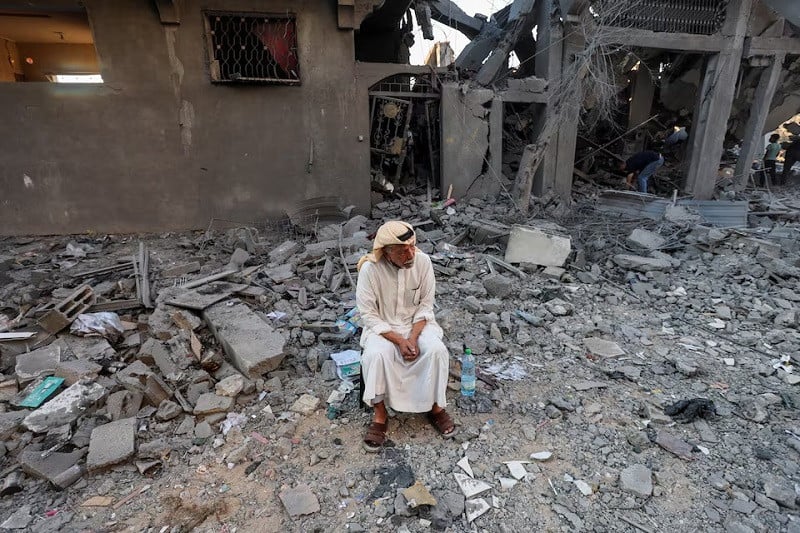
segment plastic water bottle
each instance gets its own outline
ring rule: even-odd
[[[461,383],[461,394],[465,397],[473,397],[475,394],[476,381],[475,370],[475,360],[474,356],[469,348],[466,347],[462,358]]]

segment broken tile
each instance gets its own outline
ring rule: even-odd
[[[465,497],[470,498],[492,489],[490,485],[482,481],[474,479],[460,473],[454,473],[454,476]]]
[[[469,463],[468,457],[464,455],[456,464],[470,476],[468,477],[474,477],[473,471]]]
[[[467,500],[465,503],[465,510],[468,523],[472,522],[476,519],[491,509],[490,505],[482,498],[471,500]]]

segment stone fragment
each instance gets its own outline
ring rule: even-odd
[[[195,428],[195,420],[193,416],[185,416],[175,431],[175,435],[188,435],[193,433]]]
[[[467,520],[470,523],[488,511],[492,507],[482,498],[478,498],[473,500],[467,500],[465,503],[465,508]]]
[[[171,420],[175,418],[181,414],[183,410],[178,404],[170,400],[164,400],[159,406],[156,415],[156,419],[160,421],[166,421]]]
[[[537,265],[562,267],[571,251],[571,242],[570,238],[549,234],[535,228],[515,225],[512,228],[505,254],[505,261],[509,263],[531,263]]]
[[[422,505],[433,506],[437,505],[437,500],[433,497],[424,484],[418,481],[413,485],[403,490],[402,493],[409,507],[418,507]]]
[[[594,337],[588,337],[583,340],[585,347],[591,354],[605,358],[617,357],[625,353],[617,343]]]
[[[652,483],[652,473],[648,468],[640,464],[635,464],[624,469],[620,475],[620,486],[623,491],[629,492],[641,497],[651,497],[653,488]]]
[[[160,438],[138,445],[137,456],[140,459],[162,459],[168,456],[172,449],[172,445],[166,439]]]
[[[157,366],[162,375],[168,379],[178,375],[178,370],[177,366],[173,361],[170,352],[165,344],[153,338],[149,338],[140,348],[137,358],[147,364],[151,364],[150,361]]]
[[[108,423],[97,427],[92,431],[86,465],[90,472],[97,471],[130,459],[136,453],[136,418],[127,418]]]
[[[665,431],[661,430],[657,432],[655,442],[657,444],[666,450],[683,459],[692,460],[692,446],[680,438]]]
[[[106,395],[107,391],[104,387],[96,383],[79,382],[72,385],[40,407],[28,414],[22,424],[29,430],[35,433],[43,433],[54,427],[72,423],[90,407]]]
[[[593,489],[589,484],[582,480],[574,480],[573,482],[580,492],[585,496],[589,496],[593,493]]]
[[[289,240],[284,242],[269,253],[269,263],[283,263],[290,257],[299,251],[302,247],[301,245],[294,241]]]
[[[217,413],[225,413],[231,410],[234,405],[234,398],[229,397],[219,396],[213,393],[204,393],[199,397],[194,409],[194,414],[202,416]]]
[[[285,339],[257,315],[245,304],[237,300],[233,300],[233,305],[229,305],[230,302],[223,302],[207,308],[204,312],[205,320],[235,367],[246,376],[255,379],[279,366],[285,355],[284,351]]]
[[[17,509],[4,521],[0,524],[0,528],[8,530],[18,530],[27,529],[33,519],[32,512],[32,505],[22,505]]]
[[[570,303],[563,300],[559,298],[555,298],[550,300],[544,304],[545,309],[553,315],[558,317],[563,316],[567,316],[572,315],[574,310],[574,306]]]
[[[666,239],[657,233],[636,227],[627,239],[627,243],[635,247],[650,251],[660,248],[666,244]]]
[[[531,459],[541,462],[547,461],[551,459],[553,455],[551,451],[541,451],[539,452],[535,452],[530,455]]]
[[[468,499],[492,489],[492,486],[480,480],[476,480],[464,474],[456,472],[454,475],[456,481],[465,497]]]
[[[626,269],[642,272],[659,271],[672,270],[672,263],[666,259],[660,258],[646,257],[624,254],[618,254],[613,257],[613,262],[619,266]]]
[[[787,479],[771,476],[764,480],[764,492],[768,498],[775,501],[784,508],[795,509],[797,506],[797,494],[791,482]]]
[[[498,274],[492,274],[483,279],[483,285],[489,295],[498,298],[504,298],[512,292],[513,288],[513,280],[505,276]]]
[[[312,514],[320,511],[319,501],[308,485],[301,484],[293,488],[287,488],[281,491],[279,496],[288,514],[293,517]]]
[[[20,410],[22,411],[11,411],[3,413],[0,413],[0,441],[9,440],[11,437],[18,429],[28,414],[28,411]]]
[[[211,426],[208,422],[204,421],[194,426],[194,434],[195,438],[202,439],[206,439],[211,437],[215,434]]]
[[[141,407],[143,397],[140,393],[123,390],[110,394],[106,401],[106,409],[112,420],[116,420],[134,417]]]
[[[303,394],[294,402],[290,408],[290,411],[308,415],[312,414],[316,409],[320,401],[317,397],[307,394]]]
[[[38,378],[53,375],[58,364],[61,358],[61,350],[60,346],[54,344],[26,353],[21,354],[16,357],[15,373],[19,383],[23,385]]]
[[[217,395],[222,396],[235,397],[244,390],[245,382],[245,377],[238,373],[237,374],[229,376],[218,382],[215,386],[215,391]]]
[[[64,378],[64,383],[69,386],[83,379],[94,380],[99,374],[102,369],[102,366],[91,361],[78,359],[78,360],[63,361],[57,364],[54,374],[55,376]]]

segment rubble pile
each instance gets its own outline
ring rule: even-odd
[[[424,197],[405,197],[376,204],[371,219],[356,215],[340,225],[319,225],[313,235],[247,227],[180,235],[134,237],[10,238],[0,242],[1,468],[0,528],[34,531],[93,530],[362,531],[388,527],[403,531],[486,529],[494,531],[543,530],[650,531],[695,529],[701,522],[708,531],[800,531],[798,500],[800,437],[797,355],[800,350],[800,252],[797,223],[788,216],[753,215],[750,228],[721,229],[693,217],[643,221],[597,212],[588,202],[569,211],[551,198],[536,199],[532,218],[523,219],[503,200],[429,204]],[[416,225],[420,248],[431,256],[437,276],[437,316],[453,356],[450,410],[461,427],[455,441],[444,441],[418,416],[394,413],[389,423],[390,447],[366,457],[359,444],[369,415],[358,402],[357,341],[352,282],[358,258],[371,247],[370,234],[387,219],[404,219]],[[459,355],[466,345],[476,356],[479,383],[473,399],[458,396]]]

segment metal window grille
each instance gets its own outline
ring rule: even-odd
[[[728,0],[627,0],[629,6],[613,24],[614,26],[635,28],[660,32],[671,32],[708,35],[718,33],[721,29],[725,19]],[[619,0],[604,0],[595,4],[602,9],[605,2],[616,8]]]
[[[294,16],[279,16],[260,14],[225,13],[207,12],[205,18],[211,80],[215,82],[256,82],[263,83],[300,84],[296,23]]]

